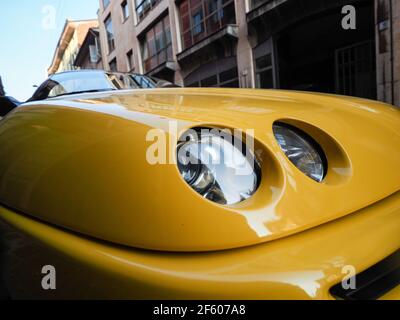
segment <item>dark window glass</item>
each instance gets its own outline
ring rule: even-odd
[[[262,88],[273,88],[274,86],[273,75],[272,56],[271,54],[267,54],[265,55],[260,57],[256,59],[256,71],[257,83],[257,87]]]
[[[199,82],[195,82],[187,86],[191,87],[195,86],[196,87],[200,86],[201,87],[239,87],[239,83],[238,74],[237,68],[236,67],[222,72],[221,73],[212,75],[202,79],[201,78]]]
[[[264,56],[257,59],[256,60],[256,68],[259,69],[264,69],[272,66],[272,59],[271,54],[268,54]]]
[[[127,54],[127,70],[128,72],[133,70],[134,69],[133,52],[131,49]]]
[[[239,86],[239,81],[237,80],[236,80],[222,84],[221,85],[220,87],[231,88],[238,88]]]
[[[172,60],[172,48],[170,26],[169,22],[169,18],[170,17],[166,16],[147,32],[141,42],[142,53],[142,57],[145,73],[153,69],[159,65],[169,60]]]
[[[257,77],[258,83],[259,88],[273,88],[273,75],[272,68],[261,72],[257,73]]]
[[[112,72],[116,72],[117,70],[117,61],[115,57],[110,63],[110,65],[109,63],[110,69]]]
[[[184,82],[186,86],[195,86],[193,85],[204,87],[239,87],[239,74],[237,66],[237,58],[234,56],[232,56],[227,58],[216,60],[203,65],[195,70],[185,77]]]
[[[255,9],[256,8],[262,4],[267,2],[269,0],[251,0],[251,9]]]
[[[215,75],[213,76],[212,76],[200,81],[201,87],[212,87],[217,85],[218,81],[217,76]]]
[[[115,41],[114,36],[112,23],[111,16],[108,16],[104,23],[105,25],[107,37],[108,47],[109,52],[112,52],[115,48]]]
[[[158,23],[157,23],[154,29],[155,37],[155,43],[156,51],[158,52],[165,47],[166,43],[166,37],[164,33],[163,24],[162,20]]]
[[[183,49],[187,48],[211,34],[223,28],[228,24],[235,24],[235,9],[233,0],[184,0],[179,5],[180,21],[181,25]]]
[[[223,82],[228,81],[235,78],[238,78],[238,71],[236,67],[231,69],[220,73],[220,82]]]
[[[235,8],[233,4],[231,5],[226,5],[221,8],[223,9],[218,12],[219,16],[218,18],[221,22],[221,25],[224,26],[228,24],[235,24],[236,19],[235,18]]]

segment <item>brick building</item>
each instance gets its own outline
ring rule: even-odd
[[[317,91],[350,95],[376,99],[400,105],[400,2],[395,0],[100,0],[99,22],[102,62],[105,70],[132,71],[160,77],[187,86],[204,86],[274,88]],[[344,30],[341,24],[344,15],[341,10],[347,4],[356,8],[356,29]]]

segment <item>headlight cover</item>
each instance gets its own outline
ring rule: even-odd
[[[285,123],[277,122],[273,126],[273,132],[278,143],[290,161],[301,171],[309,177],[318,182],[321,182],[325,177],[327,169],[327,162],[326,157],[322,149],[316,141],[306,133],[295,127]]]
[[[216,203],[224,205],[231,205],[241,202],[250,197],[254,194],[258,187],[261,179],[261,169],[252,152],[246,148],[241,141],[238,142],[231,134],[227,135],[219,129],[201,129],[191,130],[191,134],[185,133],[181,138],[177,147],[177,164],[182,177],[189,186],[205,198]]]

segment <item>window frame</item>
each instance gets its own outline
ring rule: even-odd
[[[114,51],[116,47],[115,42],[114,28],[113,28],[111,12],[106,18],[104,21],[104,25],[106,32],[106,38],[107,42],[108,54],[110,54]],[[111,32],[109,32],[109,29],[107,28],[108,22],[111,27]],[[112,35],[112,38],[109,37],[110,34]]]
[[[135,66],[133,58],[134,58],[133,51],[133,49],[131,49],[126,53],[127,65],[127,71],[130,72],[134,70],[135,70]]]
[[[161,2],[161,0],[135,0],[134,3],[135,7],[134,7],[138,22],[139,22],[144,19],[153,8]],[[142,7],[142,11],[141,9],[139,13],[138,7],[139,8]],[[144,6],[147,4],[147,5],[145,8]]]
[[[109,68],[111,72],[118,72],[118,64],[117,57],[114,57],[109,63]],[[115,70],[113,70],[112,65],[115,64]]]
[[[214,33],[220,30],[230,23],[225,20],[225,11],[230,5],[235,12],[235,5],[234,0],[217,0],[216,7],[213,11],[210,11],[210,4],[209,0],[198,0],[200,3],[192,8],[192,0],[183,0],[178,5],[178,10],[180,18],[181,41],[183,50],[187,49]],[[211,28],[208,24],[212,19],[217,26],[215,28]],[[184,19],[188,17],[189,27],[185,29],[184,24]],[[182,7],[187,5],[187,11],[182,15]],[[195,21],[194,17],[198,14],[200,14],[200,21]],[[185,39],[189,34],[190,44],[186,43]],[[236,23],[236,15],[233,16],[234,23]]]
[[[185,87],[222,87],[239,88],[240,86],[238,65],[236,56],[232,56],[220,60],[216,60],[212,61],[207,64],[201,66],[192,72],[184,79]]]
[[[267,88],[277,88],[279,85],[279,79],[276,73],[276,53],[274,43],[271,39],[265,41],[260,43],[252,50],[253,68],[255,80],[255,88],[266,88],[261,85],[261,76],[267,72],[271,72],[272,86]],[[269,59],[269,64],[260,67],[259,62],[260,60],[267,58],[267,62]]]
[[[169,18],[169,14],[162,17],[147,30],[144,35],[142,39],[140,39],[141,55],[143,67],[144,72],[147,72],[168,61],[172,58],[172,43],[171,24]],[[157,37],[158,33],[156,32],[158,24],[161,24],[162,36],[162,40],[163,46],[158,48],[158,43]],[[157,59],[156,65],[149,68],[145,65],[150,61],[150,65],[152,59]],[[150,43],[149,37],[150,32],[152,35],[151,39],[154,43],[153,47]],[[160,59],[160,54],[164,54],[165,59]],[[169,31],[169,37],[167,34]],[[165,22],[168,21],[168,23]]]
[[[130,15],[129,9],[129,5],[127,0],[123,0],[120,5],[121,7],[122,23],[124,23],[129,19]]]

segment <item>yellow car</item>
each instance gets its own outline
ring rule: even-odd
[[[167,82],[132,74],[113,74],[100,71],[80,71],[53,75],[42,85],[28,102],[18,105],[0,121],[0,289],[4,298],[21,299],[369,299],[400,299],[400,110],[379,102],[347,97],[294,91],[203,88],[178,88]]]

